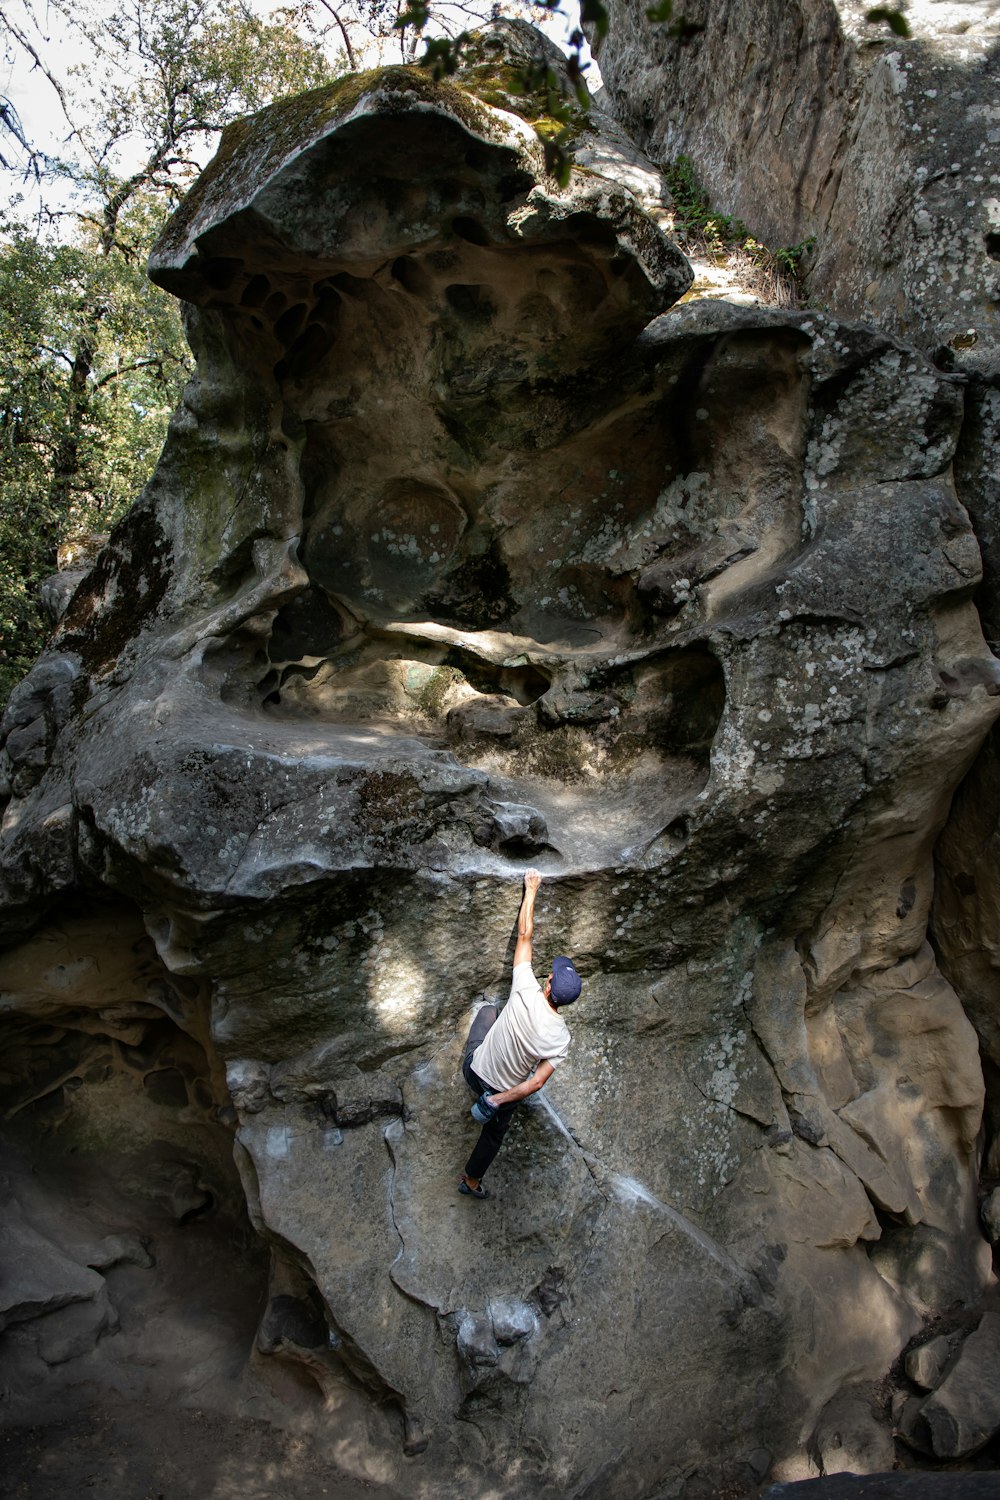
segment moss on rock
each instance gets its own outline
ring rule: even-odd
[[[223,210],[226,200],[234,212],[267,182],[288,159],[304,152],[333,127],[366,104],[368,113],[391,115],[412,109],[414,102],[449,113],[472,133],[500,143],[506,134],[476,93],[447,80],[435,81],[425,70],[409,64],[343,75],[337,80],[275,104],[231,124],[223,131],[217,152],[168,224],[153,250],[150,261],[151,278],[162,283],[164,271],[207,226],[207,219]]]

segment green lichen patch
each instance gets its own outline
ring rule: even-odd
[[[434,720],[442,717],[447,699],[452,690],[464,685],[465,678],[459,670],[450,666],[425,666],[421,664],[413,664],[407,674],[406,689],[414,699],[423,714]]]
[[[573,111],[573,120],[568,122],[552,116],[552,91],[542,86],[531,87],[523,69],[504,63],[480,63],[463,70],[460,76],[462,87],[491,107],[516,115],[534,128],[541,137],[551,136],[569,125],[575,139],[588,127],[583,111]]]
[[[563,187],[568,182],[573,165],[573,150],[582,135],[590,129],[587,89],[574,89],[562,66],[553,59],[531,54],[509,55],[499,40],[484,33],[472,33],[462,50],[465,61],[458,75],[463,86],[492,107],[517,115],[534,129],[544,148],[547,169]]]

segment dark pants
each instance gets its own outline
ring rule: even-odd
[[[479,1139],[465,1166],[465,1176],[473,1180],[480,1180],[499,1150],[517,1107],[517,1101],[500,1106],[492,1120],[482,1127]],[[496,1090],[479,1078],[472,1067],[472,1056],[496,1020],[498,1013],[496,1006],[484,1005],[474,1018],[466,1044],[462,1068],[463,1076],[476,1097]]]

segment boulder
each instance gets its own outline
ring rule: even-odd
[[[66,1255],[25,1221],[17,1200],[8,1200],[4,1207],[4,1221],[0,1229],[0,1243],[5,1275],[0,1316],[2,1329],[54,1313],[74,1303],[94,1303],[104,1298],[104,1280],[100,1275]]]
[[[694,0],[685,6],[686,34],[647,20],[644,7],[608,0],[610,26],[606,38],[591,37],[614,115],[656,162],[666,165],[682,155],[691,158],[717,213],[740,216],[759,241],[777,247],[816,243],[806,262],[809,295],[844,316],[864,317],[927,348],[998,352],[997,254],[1000,243],[1000,201],[995,170],[998,134],[993,60],[998,30],[995,12],[973,0],[905,8],[911,35],[901,39],[844,0],[767,0],[763,7],[745,0]]]
[[[63,1141],[109,1139],[73,1037],[105,1036],[122,1100],[130,1078],[157,1151],[127,1166],[129,1185],[163,1221],[196,1222],[218,1189],[182,1140],[223,1099],[250,1220],[270,1248],[272,1280],[256,1352],[302,1366],[322,1392],[339,1453],[379,1454],[384,1482],[442,1496],[627,1496],[758,1482],[772,1460],[808,1471],[812,1448],[882,1464],[886,1437],[864,1403],[930,1313],[979,1298],[991,1275],[977,1212],[976,1153],[985,1096],[976,1035],[927,938],[935,845],[955,792],[1000,712],[993,662],[974,602],[982,564],[954,466],[964,425],[964,383],[890,335],[817,312],[676,303],[691,277],[617,135],[588,137],[592,165],[555,183],[534,125],[545,102],[513,94],[508,67],[537,42],[508,24],[486,38],[454,81],[405,67],[346,79],[235,125],[153,253],[153,278],[182,299],[198,366],[149,487],[109,540],[0,729],[8,798],[0,836],[3,1013],[15,1044],[6,1084],[21,1131],[55,1113]],[[525,862],[543,870],[534,944],[539,966],[565,951],[585,978],[568,1061],[510,1132],[481,1204],[455,1190],[475,1134],[459,1066],[474,995],[504,993]],[[160,1016],[203,1049],[211,1090],[163,1040]]]
[[[981,1449],[1000,1429],[1000,1314],[986,1311],[975,1331],[966,1338],[943,1381],[911,1415],[908,1411],[904,1432],[908,1442],[939,1459],[965,1458]]]
[[[87,575],[88,570],[84,568],[71,568],[59,572],[44,579],[39,586],[39,601],[43,611],[51,626],[57,625],[67,610],[75,590]]]
[[[935,1389],[940,1383],[945,1370],[953,1354],[953,1344],[947,1337],[940,1335],[912,1349],[907,1354],[905,1360],[905,1372],[909,1379],[918,1386],[927,1391]]]
[[[871,1388],[846,1386],[827,1406],[822,1413],[813,1434],[811,1449],[818,1459],[824,1475],[869,1473],[891,1468],[895,1460],[895,1449],[893,1439]]]
[[[16,1328],[20,1341],[29,1340],[47,1366],[58,1365],[89,1352],[104,1332],[118,1328],[118,1316],[108,1297],[105,1280],[96,1271],[69,1256],[26,1221],[18,1201],[9,1199],[4,1206],[3,1222],[0,1226],[0,1263],[4,1271],[2,1293],[0,1297],[0,1332]]]

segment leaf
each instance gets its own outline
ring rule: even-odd
[[[428,0],[411,0],[409,8],[400,14],[394,24],[395,29],[402,30],[411,25],[418,32],[422,32],[428,23],[430,10]]]
[[[655,24],[671,21],[673,13],[673,5],[672,0],[660,0],[659,4],[648,7],[645,12],[647,20]]]
[[[581,24],[585,25],[590,24],[594,26],[597,37],[602,39],[607,35],[609,21],[607,7],[599,0],[581,0],[580,9]]]
[[[556,181],[560,187],[566,187],[569,183],[571,177],[573,162],[571,155],[557,137],[544,140],[546,167],[550,174]]]
[[[867,22],[874,24],[886,24],[894,34],[902,38],[908,38],[911,34],[907,20],[902,10],[883,7],[875,7],[867,12],[865,18]]]
[[[453,40],[445,37],[428,39],[425,44],[425,50],[419,61],[420,66],[429,70],[433,78],[438,81],[457,72],[461,62],[463,49],[469,44],[469,33],[463,32]]]
[[[669,27],[669,34],[677,39],[682,46],[687,44],[696,36],[702,33],[705,29],[705,24],[698,22],[688,21],[686,17],[680,17]]]

